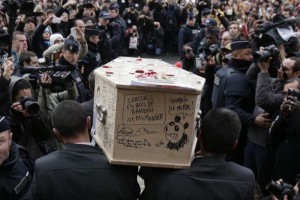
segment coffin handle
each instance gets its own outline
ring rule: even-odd
[[[96,106],[97,110],[97,113],[99,121],[105,124],[107,115],[107,109],[102,106],[101,104],[97,104]]]

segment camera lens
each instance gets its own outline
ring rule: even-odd
[[[34,116],[38,115],[40,108],[39,104],[37,102],[31,101],[26,101],[24,105],[24,106],[28,113]]]

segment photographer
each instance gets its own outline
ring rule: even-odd
[[[164,43],[164,31],[159,22],[154,22],[154,29],[151,33],[150,40],[147,46],[148,53],[151,55],[154,53],[154,55],[158,56],[162,55]]]
[[[202,60],[200,59],[207,61],[208,57],[212,57],[214,58],[221,50],[219,47],[219,29],[215,27],[209,27],[206,32],[206,37],[202,41],[196,52],[194,57],[192,57],[188,54],[186,54],[184,59],[183,60],[183,69],[190,71],[195,72],[195,69],[200,66],[198,66],[197,59]],[[195,56],[196,58],[196,64],[195,61]],[[188,55],[189,57],[186,56]]]
[[[268,130],[272,122],[276,117],[280,111],[280,106],[283,101],[283,97],[282,93],[284,84],[288,79],[297,77],[300,69],[300,59],[295,57],[284,59],[280,68],[278,71],[276,78],[271,78],[269,71],[271,57],[266,61],[258,63],[260,73],[258,73],[257,79],[255,101],[256,105],[252,115],[255,117],[255,122],[250,126],[247,134],[248,140],[245,152],[245,166],[253,170],[256,174],[257,179],[262,192],[266,195],[265,187],[270,179],[270,167],[271,165],[268,161],[268,155],[266,147],[269,132]],[[268,50],[262,50],[261,53]]]
[[[40,109],[44,116],[46,116],[47,119],[50,125],[51,122],[50,117],[52,112],[58,104],[59,103],[65,100],[76,100],[78,96],[78,92],[76,86],[76,85],[72,80],[71,82],[67,87],[65,91],[59,92],[52,92],[50,87],[54,84],[53,83],[51,76],[46,72],[44,72],[41,76],[39,81],[40,86],[39,91],[38,101],[40,106]]]
[[[133,25],[137,25],[137,21],[139,14],[139,13],[135,8],[134,4],[132,3],[130,3],[128,8],[126,8],[122,15],[123,19],[125,20],[128,28],[131,28]]]
[[[13,141],[20,145],[24,147],[28,150],[29,154],[34,160],[45,155],[54,150],[56,150],[56,146],[51,144],[49,139],[51,139],[52,135],[48,125],[39,108],[39,104],[34,100],[33,95],[33,91],[31,86],[29,82],[24,79],[17,77],[11,77],[11,82],[9,86],[9,94],[11,106],[11,111],[8,117],[10,121],[11,129],[13,133]]]
[[[128,33],[129,33],[127,37],[125,39],[125,45],[127,48],[127,53],[129,56],[137,54],[137,50],[139,45],[139,34],[137,28],[136,24],[135,26],[134,24],[132,27],[128,29]]]
[[[273,123],[270,129],[270,134],[267,142],[267,148],[269,155],[273,162],[271,166],[273,166],[271,180],[277,180],[281,178],[287,183],[294,185],[296,183],[295,178],[300,170],[300,161],[299,157],[300,151],[299,147],[300,139],[300,128],[299,124],[300,114],[300,104],[299,100],[300,84],[300,78],[294,78],[287,81],[283,88],[284,100],[280,109],[280,114]]]
[[[138,46],[139,53],[143,53],[143,52],[146,48],[148,43],[149,43],[150,38],[150,34],[151,30],[153,27],[153,14],[148,5],[145,5],[138,18],[137,23],[138,30],[139,34],[139,48]]]
[[[300,179],[300,174],[298,174],[297,178],[297,182],[294,186],[290,184],[283,182],[282,178],[276,181],[272,181],[268,184],[267,189],[267,191],[272,195],[262,199],[263,200],[298,200],[300,199],[299,192],[300,184],[299,177]]]

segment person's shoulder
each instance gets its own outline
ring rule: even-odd
[[[52,164],[57,162],[59,155],[61,151],[59,150],[52,152],[51,153],[39,158],[35,161],[35,170],[37,170],[41,168],[41,169],[47,166],[49,166],[50,163],[52,163]]]
[[[252,171],[251,169],[250,171],[250,169],[240,165],[233,162],[228,162],[228,165],[232,170],[233,171],[232,175],[236,175],[235,176],[240,178],[241,180],[250,181],[250,182],[254,181],[254,175]]]

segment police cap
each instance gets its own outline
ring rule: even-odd
[[[69,36],[64,42],[64,50],[68,50],[75,53],[79,52],[80,45],[79,44],[74,38],[73,36]]]
[[[250,42],[243,40],[236,40],[232,42],[231,45],[231,50],[234,51],[238,50],[251,48],[251,46]]]
[[[196,18],[196,14],[195,16],[193,12],[189,12],[188,15],[188,19],[191,20],[195,18]]]
[[[96,29],[89,28],[85,28],[84,34],[87,36],[93,36],[101,34],[99,33],[101,32]]]
[[[109,19],[110,17],[108,13],[109,12],[103,11],[101,11],[99,15],[99,18],[105,19]]]

